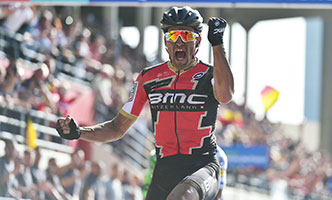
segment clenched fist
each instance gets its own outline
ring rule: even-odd
[[[225,19],[218,17],[210,17],[208,23],[209,28],[208,33],[208,39],[212,46],[215,46],[223,44],[223,36],[227,23]]]
[[[66,118],[58,119],[56,129],[60,136],[63,138],[70,140],[78,139],[80,137],[81,133],[79,127],[76,122],[72,117],[68,116]]]

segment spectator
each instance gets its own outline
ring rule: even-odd
[[[131,178],[129,172],[125,169],[122,174],[122,178],[121,183],[122,181],[122,186],[123,198],[127,200],[135,200],[135,196],[133,188],[131,184]]]
[[[37,25],[31,30],[33,39],[36,41],[36,44],[41,52],[47,53],[51,53],[53,49],[57,47],[57,41],[51,36],[54,27],[52,25],[53,18],[53,14],[48,10],[45,10],[39,20]]]
[[[81,91],[73,91],[77,94],[69,96],[68,93],[69,95],[70,84],[66,82],[62,82],[64,83],[61,83],[57,90],[59,97],[59,98],[56,105],[57,106],[56,110],[57,110],[56,114],[62,116],[66,116],[68,115],[70,111],[70,107],[73,102],[81,95]]]
[[[55,110],[55,104],[52,93],[50,91],[45,83],[49,75],[49,70],[46,64],[42,63],[41,62],[39,68],[34,71],[32,77],[24,81],[23,82],[19,90],[19,97],[23,103],[23,104],[26,108],[30,108],[38,110],[42,110],[46,112],[51,112]]]
[[[98,34],[98,35],[93,37],[90,45],[89,46],[92,59],[94,59],[100,62],[101,61],[103,56],[106,52],[107,49],[106,48],[105,43],[106,45],[106,41],[105,39],[102,35]]]
[[[11,59],[10,64],[6,69],[6,72],[3,81],[0,81],[0,95],[4,96],[5,99],[8,104],[15,104],[17,97],[16,98],[17,94],[16,92],[18,87],[19,87],[20,81],[18,74],[18,70],[16,64],[16,60],[12,60]]]
[[[79,199],[79,197],[81,190],[82,184],[82,180],[86,177],[87,173],[87,171],[84,160],[84,154],[83,150],[75,150],[71,155],[71,162],[68,166],[64,167],[68,169],[64,174],[60,175],[60,181],[66,192],[70,194],[71,195],[73,199]]]
[[[106,182],[106,199],[115,200],[122,200],[123,198],[122,190],[122,186],[121,182],[118,177],[119,177],[119,168],[117,164],[114,164],[111,168],[109,177],[107,181]],[[122,192],[119,192],[120,191]]]
[[[41,199],[40,195],[38,193],[39,190],[38,185],[35,184],[33,180],[32,169],[31,171],[32,161],[32,156],[30,151],[26,150],[24,151],[22,167],[23,168],[22,172],[16,175],[17,180],[18,180],[20,191],[22,191],[22,197],[25,198],[37,199]]]
[[[11,141],[6,139],[4,140],[5,144],[4,152],[5,152],[4,156],[0,157],[0,196],[6,197],[10,197],[13,196],[14,191],[10,188],[8,184],[11,177],[12,176],[14,176],[14,162],[16,155],[16,151],[14,143]]]
[[[143,200],[143,196],[141,182],[139,178],[135,175],[134,174],[132,181],[131,181],[133,193],[134,195],[134,200]]]
[[[30,24],[34,18],[36,13],[36,7],[34,6],[30,6],[26,4],[18,3],[16,3],[8,7],[7,15],[5,20],[3,24],[3,27],[7,30],[11,32],[17,32],[25,24]]]
[[[98,200],[104,200],[105,198],[105,183],[102,179],[101,177],[102,173],[102,165],[104,164],[97,162],[92,162],[91,166],[91,170],[90,175],[89,173],[85,179],[84,184],[84,185],[82,189],[81,198],[79,199],[83,200],[87,200],[91,199]]]
[[[106,119],[111,119],[116,114],[117,108],[113,102],[112,95],[113,95],[112,91],[115,89],[112,86],[114,71],[113,67],[112,66],[108,64],[104,64],[102,67],[101,72],[96,74],[95,79],[94,77],[93,85],[96,97],[95,102],[95,107],[96,111],[95,114],[95,118],[96,122],[101,122],[105,120]]]
[[[57,193],[62,197],[59,197],[65,200],[71,200],[72,198],[72,196],[66,192],[61,183],[58,174],[59,174],[63,173],[60,171],[65,169],[66,168],[62,168],[62,169],[57,166],[56,161],[54,158],[50,158],[48,162],[48,166],[46,171],[47,179],[54,187],[55,193]]]

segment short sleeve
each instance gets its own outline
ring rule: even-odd
[[[131,91],[130,92],[129,98],[127,102],[125,103],[120,112],[122,114],[129,118],[135,119],[139,116],[141,112],[148,100],[146,92],[143,85],[143,79],[142,72],[141,72],[134,83]]]

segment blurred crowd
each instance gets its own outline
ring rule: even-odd
[[[1,29],[6,32],[0,38],[12,45],[0,47],[0,104],[7,106],[20,106],[25,108],[38,110],[66,117],[72,103],[80,97],[83,91],[73,89],[73,81],[61,78],[59,74],[68,74],[75,78],[89,82],[95,97],[95,122],[101,122],[112,118],[127,99],[131,84],[139,70],[154,63],[149,63],[141,54],[124,43],[120,35],[116,38],[110,38],[100,31],[101,27],[91,26],[98,24],[95,18],[85,16],[87,20],[78,19],[71,16],[68,7],[48,7],[16,3],[8,5],[0,5],[0,19]],[[270,153],[270,165],[268,169],[245,168],[229,170],[229,177],[236,177],[237,181],[246,184],[269,188],[275,182],[279,180],[287,180],[289,192],[306,197],[314,193],[322,195],[330,194],[329,184],[332,173],[331,160],[327,154],[317,151],[313,152],[306,149],[301,140],[292,140],[280,125],[272,123],[266,118],[257,121],[255,114],[250,109],[233,103],[222,105],[219,112],[216,132],[218,145],[224,146],[237,145],[249,146],[259,144],[268,145]],[[34,151],[25,151],[23,155],[15,154],[15,146],[10,141],[6,141],[5,156],[0,159],[0,195],[9,195],[19,198],[48,199],[72,199],[81,197],[100,196],[110,199],[122,199],[122,197],[110,197],[110,195],[123,195],[128,199],[141,199],[140,182],[137,177],[129,175],[128,171],[119,172],[116,165],[111,169],[107,178],[101,175],[102,164],[97,162],[87,163],[83,158],[82,151],[78,150],[71,155],[72,162],[65,166],[58,167],[55,159],[50,159],[47,170],[38,169],[39,154],[38,149]],[[31,55],[31,51],[40,53],[45,57],[39,60]],[[19,33],[23,37],[17,38],[9,37],[11,33]],[[116,191],[124,191],[119,193],[113,193],[111,187]],[[7,187],[3,185],[8,181]]]
[[[265,117],[261,120],[257,120],[255,113],[246,107],[239,106],[232,101],[230,104],[222,106],[218,117],[217,140],[218,144],[222,146],[241,145],[247,146],[264,145],[269,148],[269,167],[265,169],[259,168],[241,168],[229,169],[228,174],[228,178],[233,178],[233,180],[229,180],[230,186],[232,181],[236,181],[249,186],[253,186],[263,190],[270,191],[274,189],[275,183],[282,181],[288,186],[282,191],[292,196],[300,197],[304,199],[316,199],[315,195],[322,196],[329,196],[332,192],[331,188],[332,166],[330,155],[325,152],[309,150],[303,143],[301,136],[297,139],[292,139],[285,128],[280,124],[271,122]]]
[[[82,91],[75,91],[72,86],[72,81],[63,78],[59,78],[59,74],[66,74],[78,79],[86,81],[95,93],[96,114],[95,118],[97,122],[105,120],[104,118],[111,118],[127,99],[131,84],[136,75],[135,73],[149,64],[144,57],[122,41],[121,36],[112,39],[101,32],[102,27],[97,28],[91,25],[97,24],[96,19],[87,16],[83,24],[84,17],[75,19],[70,15],[71,11],[69,7],[48,7],[15,3],[0,6],[0,20],[2,33],[1,38],[7,46],[0,46],[0,102],[9,106],[22,106],[27,109],[35,109],[63,116],[67,115],[71,104],[79,97]],[[41,59],[30,52],[37,52],[41,54]],[[13,32],[21,36],[12,36]],[[73,90],[75,95],[69,95]]]
[[[27,149],[19,153],[16,149],[14,142],[5,139],[4,155],[0,159],[0,197],[10,197],[18,199],[51,200],[73,200],[77,199],[84,200],[92,199],[99,200],[143,200],[142,189],[142,181],[136,176],[125,169],[121,169],[116,164],[110,167],[110,169],[105,169],[103,162],[89,162],[84,159],[84,152],[81,150],[76,150],[70,155],[71,161],[66,165],[59,166],[57,162],[56,158],[49,158],[47,169],[41,169],[39,162],[41,158],[41,154],[39,148],[32,150]]]

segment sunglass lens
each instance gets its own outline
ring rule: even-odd
[[[166,39],[173,42],[176,42],[179,36],[181,36],[181,37],[184,42],[193,41],[195,39],[194,34],[194,33],[187,31],[171,31],[166,34]]]

